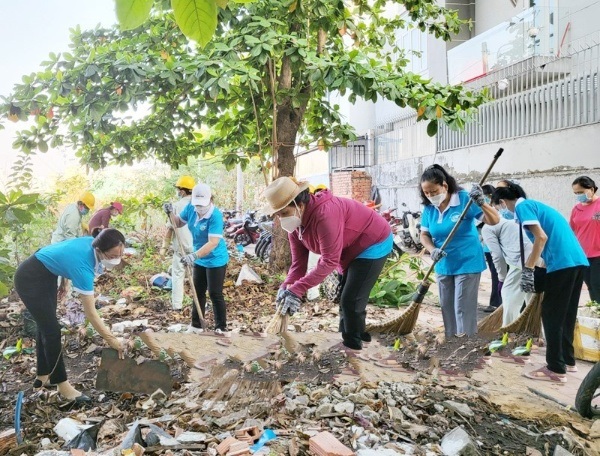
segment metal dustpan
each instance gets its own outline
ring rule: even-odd
[[[108,348],[102,350],[101,362],[97,372],[96,383],[96,389],[105,391],[153,394],[159,387],[165,394],[169,395],[172,390],[172,381],[169,366],[162,362],[154,360],[148,360],[139,364],[132,358],[119,359],[117,350]]]

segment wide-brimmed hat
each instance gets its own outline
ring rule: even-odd
[[[298,182],[294,179],[290,177],[285,176],[277,179],[270,184],[265,190],[263,194],[267,201],[267,205],[263,207],[262,212],[267,215],[271,215],[279,211],[287,206],[303,191],[309,188],[309,182]]]
[[[207,206],[210,204],[212,195],[210,187],[206,184],[200,183],[193,187],[192,193],[191,204],[194,206]]]

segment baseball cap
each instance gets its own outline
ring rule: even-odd
[[[207,206],[210,204],[212,195],[210,187],[206,184],[200,183],[193,187],[192,194],[191,204],[195,206],[199,205],[200,206]]]

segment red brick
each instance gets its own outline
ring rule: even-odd
[[[225,456],[229,450],[231,445],[236,442],[238,442],[238,440],[233,437],[228,437],[220,443],[217,447],[216,449],[218,454],[222,456]]]
[[[309,451],[313,454],[319,456],[353,456],[356,454],[352,450],[340,442],[334,435],[327,431],[324,431],[309,439]]]
[[[230,447],[228,453],[227,451],[226,456],[239,456],[243,455],[250,454],[249,445],[247,442],[235,441],[237,442],[232,443]]]

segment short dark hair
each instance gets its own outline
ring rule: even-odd
[[[491,203],[497,205],[501,199],[506,200],[516,200],[520,198],[526,198],[524,190],[517,184],[510,182],[509,186],[505,187],[497,187],[491,198]]]
[[[309,189],[306,189],[298,194],[290,204],[290,205],[294,202],[297,204],[301,203],[306,204],[310,199],[310,194]]]
[[[483,194],[486,195],[491,195],[494,193],[495,189],[496,188],[492,185],[490,184],[486,184],[482,186]]]
[[[427,182],[436,183],[434,184],[442,185],[446,183],[448,187],[448,193],[452,194],[458,192],[461,188],[450,174],[449,175],[443,167],[437,164],[433,164],[425,169],[425,170],[421,176],[420,183]],[[423,191],[421,186],[419,184],[419,190],[422,204],[426,206],[431,205],[431,203]]]
[[[125,244],[125,238],[123,234],[118,230],[113,228],[107,228],[97,232],[94,229],[95,235],[93,232],[92,234],[95,238],[92,243],[92,247],[96,248],[102,252],[105,252],[121,244]]]
[[[590,177],[586,176],[580,176],[573,181],[572,185],[578,185],[584,188],[585,189],[593,189],[594,193],[596,193],[598,189],[598,188],[595,183]]]
[[[504,183],[508,188],[512,187],[516,189],[516,190],[520,192],[520,196],[518,197],[527,198],[526,192],[524,190],[520,185],[513,181],[508,179],[502,179],[498,181]]]
[[[189,189],[181,187],[175,187],[179,190],[183,190],[186,194],[187,195],[191,195],[192,193],[192,189]]]

